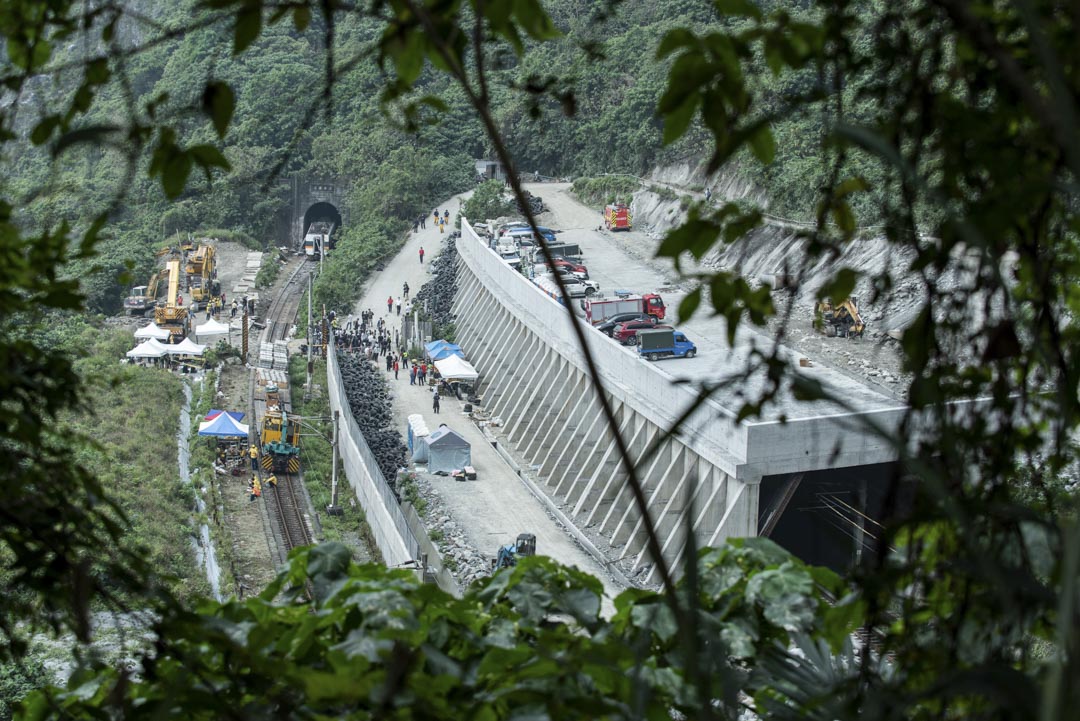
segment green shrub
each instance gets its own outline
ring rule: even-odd
[[[641,188],[641,183],[636,177],[627,175],[603,175],[605,176],[579,178],[574,181],[571,190],[581,201],[589,205],[603,205],[607,203],[619,202],[630,203],[632,194]]]

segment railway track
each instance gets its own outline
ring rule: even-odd
[[[264,488],[271,530],[279,556],[278,561],[283,562],[292,548],[312,543],[314,539],[307,516],[305,498],[301,488],[302,478],[299,474],[289,473],[276,474],[278,481],[276,488]],[[265,325],[260,336],[260,344],[285,339],[294,323],[308,277],[313,270],[312,264],[300,260],[283,285],[278,288],[267,312]],[[255,387],[253,371],[249,388],[249,401],[254,415],[256,404]],[[290,410],[290,397],[287,389],[282,388],[280,398],[285,410]]]

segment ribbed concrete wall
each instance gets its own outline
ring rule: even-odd
[[[492,253],[465,221],[458,245],[457,339],[481,374],[481,391],[486,409],[503,421],[498,434],[540,477],[548,493],[568,509],[575,523],[603,537],[622,559],[631,559],[635,569],[647,563],[641,517],[632,500],[622,465],[566,311]],[[854,424],[850,416],[805,417],[795,421],[736,424],[734,411],[707,402],[683,420],[678,438],[665,434],[696,400],[696,390],[674,383],[660,365],[647,363],[603,335],[591,331],[585,334],[618,421],[619,432],[628,443],[647,496],[649,514],[659,531],[666,557],[677,559],[686,527],[693,527],[698,543],[714,545],[727,537],[753,535],[757,532],[758,486],[761,476],[888,461],[895,457],[888,443],[865,431],[865,418]],[[901,411],[889,410],[874,415],[887,428],[898,422]]]

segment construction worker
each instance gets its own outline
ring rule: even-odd
[[[276,476],[272,473],[266,480],[267,485],[271,488],[276,489],[277,483],[278,482]]]
[[[252,471],[258,471],[258,450],[255,445],[251,445],[248,453],[250,458]]]
[[[257,498],[261,497],[261,487],[257,478],[254,475],[249,485],[249,502],[254,502]]]

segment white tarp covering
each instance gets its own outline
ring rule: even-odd
[[[470,363],[457,356],[451,356],[434,362],[435,365],[442,377],[448,380],[456,380],[473,381],[477,380],[479,374]]]
[[[205,346],[194,343],[190,338],[186,338],[179,344],[165,346],[166,352],[172,355],[190,355],[199,356],[203,354]]]
[[[425,438],[431,434],[425,421],[421,414],[412,414],[408,416],[408,423],[407,444],[409,449],[413,454],[412,459],[416,462],[422,463],[427,461],[428,457]]]
[[[135,348],[127,352],[126,356],[130,358],[159,358],[167,354],[167,347],[156,340],[151,339],[142,343]]]
[[[160,341],[167,340],[171,335],[169,331],[151,322],[150,324],[135,331],[133,336],[137,339],[155,339]]]
[[[220,335],[227,335],[230,330],[229,326],[212,319],[198,326],[195,333],[197,337],[206,337]]]

